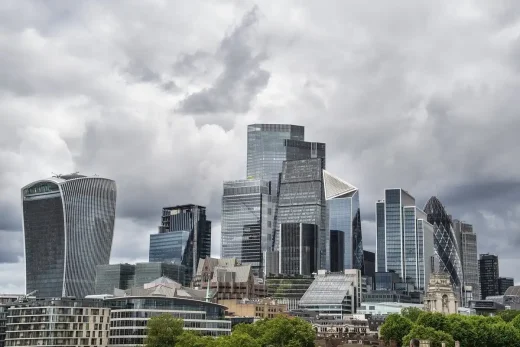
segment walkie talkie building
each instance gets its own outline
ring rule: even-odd
[[[96,266],[109,263],[114,227],[116,200],[116,183],[112,180],[99,177],[88,177],[76,173],[68,175],[59,175],[31,183],[22,188],[21,194],[23,213],[23,226],[25,249],[26,275],[26,292],[37,291],[37,297],[53,297],[72,296],[80,298],[94,293]]]

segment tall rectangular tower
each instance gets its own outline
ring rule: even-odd
[[[479,260],[477,246],[477,235],[473,232],[473,225],[462,222],[458,220],[454,220],[454,228],[457,233],[461,235],[460,252],[463,274],[463,280],[464,306],[468,305],[469,300],[473,299],[480,300],[480,285],[479,264]]]
[[[323,269],[327,268],[327,250],[329,245],[327,212],[323,179],[324,159],[320,158],[315,159],[297,160],[284,162],[279,194],[277,224],[278,222],[277,234],[280,229],[280,225],[288,223],[300,223],[318,225],[318,268]],[[278,242],[282,239],[277,235]],[[279,250],[279,242],[276,249]]]
[[[325,197],[327,201],[328,227],[330,231],[330,235],[338,231],[343,233],[343,242],[342,249],[344,253],[342,257],[343,261],[340,271],[347,269],[357,269],[363,271],[363,249],[361,223],[359,197],[359,191],[356,187],[324,170],[323,174],[324,182]],[[330,241],[330,248],[334,244]],[[328,253],[332,255],[332,252]]]
[[[376,233],[377,237],[376,248],[376,259],[378,272],[387,272],[392,271],[398,274],[402,281],[413,285],[418,290],[424,290],[427,285],[432,268],[431,262],[434,254],[433,233],[433,227],[427,220],[427,215],[421,210],[415,206],[415,198],[403,189],[385,189],[385,200],[376,202]]]
[[[498,256],[490,254],[481,254],[480,256],[479,263],[480,281],[481,299],[485,300],[489,296],[495,296],[499,295],[499,287],[498,283],[499,275],[499,267]]]
[[[161,224],[158,229],[161,237],[155,237],[151,234],[150,243],[150,261],[156,262],[171,261],[178,257],[172,255],[177,253],[181,248],[181,262],[186,268],[186,272],[185,281],[190,284],[193,274],[197,272],[196,268],[199,259],[204,258],[211,255],[211,221],[206,219],[206,208],[202,206],[190,204],[171,207],[165,207],[162,211]],[[171,245],[172,249],[168,250],[164,249],[164,245]],[[186,242],[179,247],[178,242]],[[168,233],[176,233],[175,237]]]
[[[241,264],[250,264],[255,275],[264,277],[265,271],[266,253],[271,250],[274,225],[273,224],[274,211],[272,206],[271,185],[269,181],[255,180],[224,181],[222,204],[221,257],[226,258],[235,257]]]

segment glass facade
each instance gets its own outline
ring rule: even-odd
[[[318,226],[313,224],[293,223],[285,223],[281,225],[281,235],[280,258],[279,264],[281,273],[289,275],[310,275],[318,270],[317,266],[318,260],[318,256],[317,252],[318,248]]]
[[[431,197],[425,206],[424,210],[427,214],[428,222],[432,224],[434,228],[435,255],[440,267],[439,271],[447,273],[450,277],[451,283],[460,290],[463,284],[463,271],[460,253],[460,245],[457,235],[458,233],[453,226],[452,220],[439,200],[435,197]]]
[[[284,163],[283,171],[281,177],[280,192],[278,206],[278,218],[277,222],[280,224],[293,223],[313,224],[319,226],[318,245],[319,268],[326,268],[328,262],[326,260],[328,253],[325,251],[329,248],[328,225],[326,204],[324,192],[323,177],[324,160],[320,158],[315,159],[288,161]],[[277,244],[277,251],[279,248],[279,241]]]
[[[130,288],[134,285],[135,265],[127,264],[111,264],[107,265],[99,265],[96,269],[95,294],[114,294],[114,288],[121,289],[126,289]]]
[[[189,285],[190,281],[185,278],[185,267],[179,263],[155,262],[149,262],[147,263],[137,263],[135,266],[134,287],[141,287],[161,277],[166,277],[179,283],[180,284]]]
[[[98,177],[91,177],[75,174],[59,175],[46,180],[34,182],[22,188],[23,223],[25,244],[26,276],[26,292],[36,291],[38,297],[51,297],[72,296],[81,298],[94,292],[96,265],[108,264],[112,244],[115,215],[116,193],[116,185],[114,181]]]
[[[484,300],[489,296],[497,296],[499,292],[498,282],[499,274],[499,264],[497,255],[487,254],[481,254],[479,261],[480,283],[481,299]]]
[[[331,234],[334,231],[340,231],[344,233],[343,256],[343,269],[363,269],[363,249],[361,223],[359,199],[359,192],[357,188],[325,171],[324,172],[324,188],[327,201],[328,225]]]
[[[424,290],[428,282],[431,271],[431,261],[433,254],[433,227],[427,220],[426,214],[415,206],[415,199],[408,193],[401,189],[386,189],[385,194],[385,200],[376,202],[377,262],[377,272],[394,272],[405,282],[412,285],[418,290]]]
[[[211,255],[211,221],[206,219],[206,207],[195,205],[179,205],[181,206],[167,207],[163,208],[162,212],[161,223],[159,227],[159,234],[174,233],[179,235],[173,236],[155,236],[158,238],[150,238],[150,261],[159,262],[171,261],[178,258],[172,258],[171,255],[179,251],[179,242],[185,239],[185,232],[189,233],[186,244],[184,242],[184,255],[181,261],[183,266],[185,266],[185,282],[189,284],[197,270],[196,268],[199,259],[203,259]],[[167,250],[156,241],[163,240],[170,242],[171,249]]]
[[[376,205],[376,268],[378,272],[386,272],[386,252],[385,221],[385,202],[377,202]]]
[[[321,316],[325,316],[334,319],[343,319],[344,315],[355,314],[357,305],[361,298],[357,295],[359,289],[355,286],[360,284],[357,279],[360,275],[358,270],[358,274],[334,274],[330,273],[318,274],[313,282],[300,301],[300,308],[317,312]]]
[[[395,285],[400,282],[400,279],[399,275],[394,272],[376,272],[375,275],[375,289],[379,291],[390,291],[395,290]]]
[[[344,252],[345,238],[345,232],[338,230],[334,230],[330,229],[330,249],[331,259],[330,272],[342,272],[345,268],[344,262],[344,258],[345,250]]]
[[[273,226],[275,227],[272,244],[273,250],[278,250],[279,245],[278,228],[279,223],[278,218],[278,212],[279,182],[283,167],[285,161],[319,158],[323,158],[323,168],[325,164],[326,147],[324,143],[310,142],[304,141],[304,127],[295,125],[283,124],[253,124],[248,126],[247,145],[247,178],[267,181],[271,182],[271,187],[274,216]]]
[[[478,262],[477,236],[473,231],[473,226],[455,219],[453,222],[455,230],[461,235],[460,252],[463,274],[464,287],[463,291],[464,295],[464,306],[468,307],[469,301],[466,296],[470,296],[473,298],[480,299],[480,286]],[[471,291],[471,295],[466,293],[467,291]]]
[[[186,254],[186,250],[188,247],[190,232],[185,230],[179,230],[179,231],[157,234],[150,234],[149,261],[152,262],[175,261],[181,261],[192,254]]]
[[[163,314],[168,314],[183,320],[185,330],[191,330],[206,336],[212,336],[229,335],[231,332],[231,321],[224,318],[225,310],[224,306],[209,302],[177,298],[134,297],[128,298],[122,297],[105,300],[105,306],[111,308],[110,331],[109,345],[114,346],[144,346],[147,333],[147,323],[150,318]]]
[[[228,258],[235,257],[241,264],[250,264],[256,276],[264,277],[264,255],[271,250],[274,222],[274,214],[270,186],[270,182],[259,180],[239,180],[224,182],[223,189],[221,239],[221,257]]]

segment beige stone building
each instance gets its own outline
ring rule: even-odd
[[[442,273],[433,273],[430,278],[428,288],[424,298],[424,307],[425,311],[438,312],[445,314],[454,314],[458,312],[459,302],[453,290],[449,275]]]
[[[31,300],[23,303],[13,303],[8,312],[5,346],[13,347],[38,346],[74,346],[104,347],[108,345],[110,322],[110,308],[103,308],[103,300],[79,300],[63,298],[57,299]]]
[[[242,317],[253,317],[261,319],[266,318],[273,318],[279,315],[287,313],[287,305],[283,304],[277,304],[273,299],[247,300],[232,300],[219,300],[219,304],[227,307],[227,313],[229,316]]]

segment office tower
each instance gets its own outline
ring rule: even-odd
[[[263,277],[265,275],[264,256],[270,252],[272,246],[273,224],[274,211],[272,207],[270,182],[259,180],[239,180],[224,182],[223,187],[221,235],[221,257],[228,258],[236,258],[240,263],[252,265],[254,275]]]
[[[290,275],[310,275],[318,270],[318,238],[319,228],[316,224],[294,223],[283,223],[280,227],[281,232],[280,249],[279,254],[280,258],[279,263],[280,269],[280,273]]]
[[[433,227],[427,220],[427,215],[415,206],[415,198],[402,189],[385,189],[385,200],[376,202],[376,242],[377,266],[378,272],[386,272],[393,271],[399,275],[403,282],[414,285],[416,290],[424,291],[428,283],[432,268],[431,264],[434,254]]]
[[[341,271],[345,269],[363,269],[363,250],[360,211],[359,197],[359,193],[358,189],[349,183],[335,176],[324,170],[323,176],[325,196],[327,204],[328,216],[328,226],[331,234],[334,231],[342,231],[344,234],[344,243],[343,247],[344,253],[344,262]]]
[[[181,264],[185,266],[186,270],[185,281],[189,284],[195,271],[199,259],[210,256],[211,250],[211,221],[206,219],[206,207],[190,204],[163,208],[162,212],[161,225],[158,227],[160,236],[151,235],[150,239],[149,262],[165,262],[179,260],[178,255],[182,255]],[[169,247],[165,247],[166,243]]]
[[[344,257],[345,253],[344,249],[345,245],[345,232],[338,230],[330,230],[330,258],[331,256],[330,265],[330,272],[340,272],[345,269],[344,262]]]
[[[380,291],[392,291],[396,289],[396,284],[400,282],[400,275],[394,272],[376,272],[375,275],[375,290]]]
[[[480,283],[481,299],[485,300],[489,296],[494,296],[499,295],[498,279],[499,277],[499,267],[498,258],[496,255],[488,254],[481,254],[479,261]]]
[[[433,225],[434,233],[434,237],[435,255],[438,260],[439,267],[439,271],[446,273],[450,276],[451,283],[458,289],[458,291],[462,290],[463,280],[463,271],[460,256],[460,246],[457,235],[458,233],[454,229],[451,217],[447,214],[445,209],[441,202],[434,196],[429,199],[424,208],[424,212],[427,214],[428,222]]]
[[[324,143],[310,142],[304,141],[304,127],[300,126],[285,124],[253,124],[248,126],[247,145],[247,178],[267,181],[271,181],[271,187],[274,216],[274,225],[275,227],[272,247],[275,251],[279,248],[278,225],[277,216],[278,214],[277,205],[279,193],[279,181],[283,166],[284,161],[318,158],[323,158],[323,168],[325,164],[326,147]]]
[[[367,276],[374,277],[375,275],[375,253],[373,252],[368,251],[364,250],[363,253],[363,259],[364,257],[363,264],[363,268],[362,275]]]
[[[460,252],[463,274],[463,279],[464,285],[463,289],[464,299],[463,303],[466,308],[469,304],[469,300],[476,299],[474,300],[479,300],[481,296],[480,293],[480,285],[478,261],[477,240],[477,236],[473,231],[473,225],[465,223],[458,220],[454,220],[454,227],[457,233],[461,234]]]
[[[510,287],[514,286],[514,278],[508,277],[499,277],[498,280],[498,295],[504,295],[507,289]]]
[[[26,277],[26,292],[37,291],[36,295],[40,297],[54,297],[71,296],[82,298],[94,291],[96,265],[108,264],[112,245],[116,202],[116,186],[115,181],[95,176],[89,177],[75,173],[68,175],[58,175],[31,183],[22,188],[21,193],[23,213],[23,226],[25,245]]]
[[[328,222],[323,179],[324,159],[320,158],[315,159],[297,160],[284,162],[279,189],[278,214],[277,218],[278,225],[293,223],[313,224],[318,226],[318,269],[330,268],[327,259],[330,240],[328,236]],[[276,249],[280,250],[279,243]]]
[[[282,172],[283,162],[287,160],[294,160],[316,158],[325,158],[325,144],[313,142],[304,142],[304,127],[295,125],[283,124],[253,124],[248,126],[247,145],[247,178],[271,181],[273,196],[277,193],[279,174]]]

